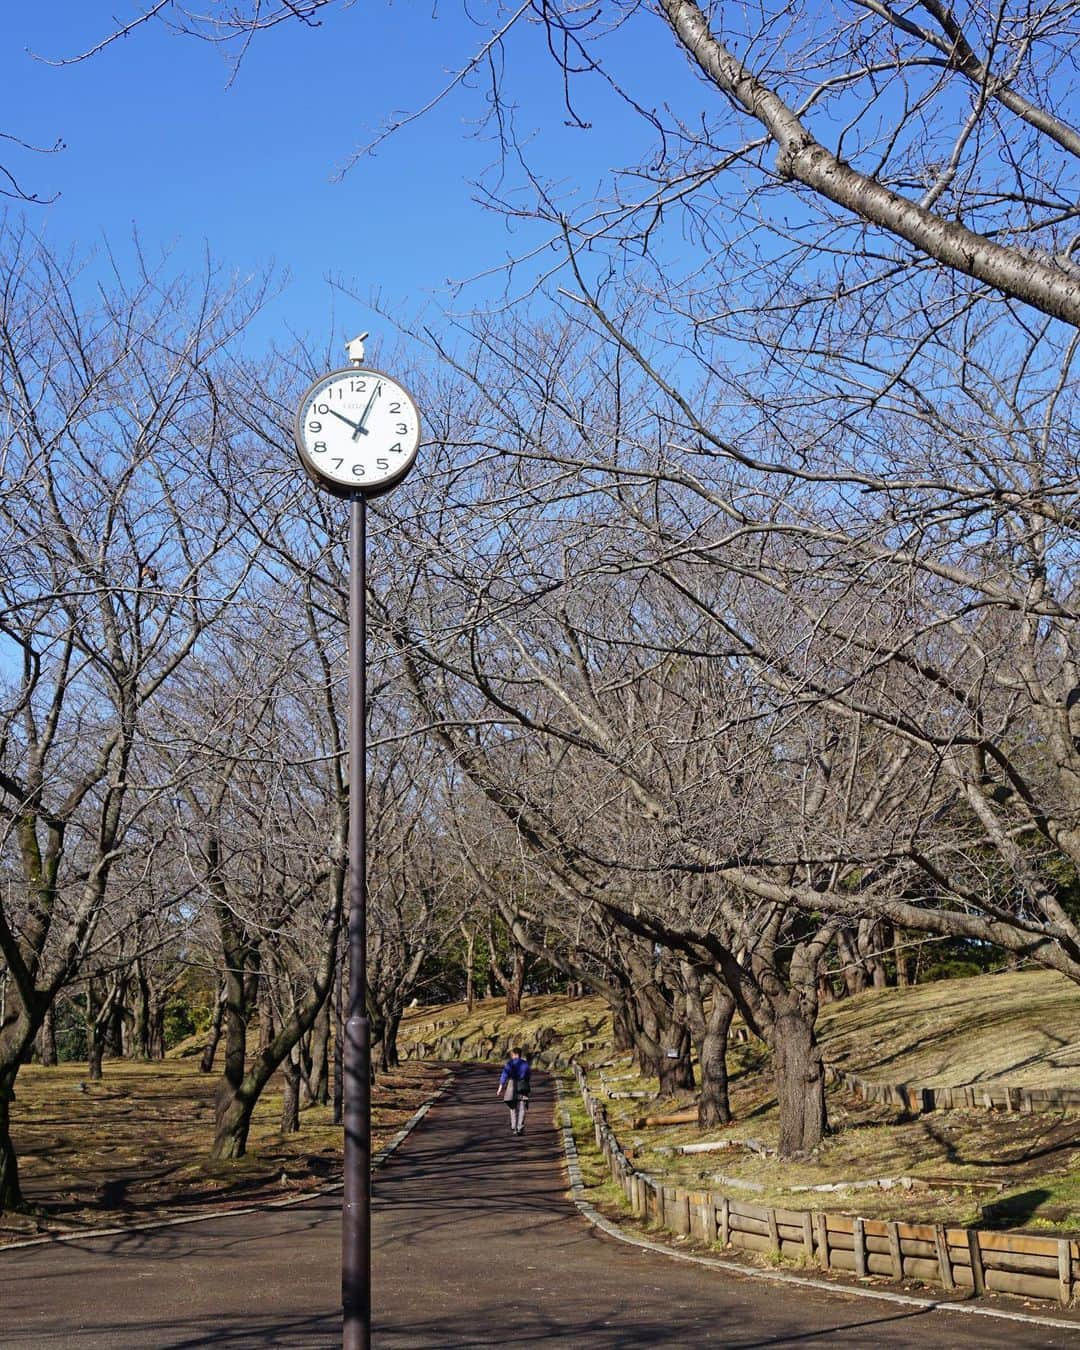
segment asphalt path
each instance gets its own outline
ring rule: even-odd
[[[549,1081],[538,1075],[526,1134],[510,1136],[507,1110],[494,1098],[495,1071],[464,1067],[449,1091],[377,1175],[374,1190],[374,1345],[382,1350],[492,1346],[636,1347],[722,1345],[737,1350],[768,1346],[991,1347],[1077,1346],[1080,1330],[1062,1330],[882,1302],[841,1291],[819,1292],[690,1265],[613,1240],[590,1227],[569,1200]],[[329,1347],[339,1344],[339,1196],[331,1195],[298,1205],[171,1227],[0,1252],[0,1345],[6,1350],[178,1350],[182,1347]]]

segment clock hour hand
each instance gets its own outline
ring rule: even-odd
[[[329,408],[330,414],[336,417],[347,424],[355,432],[359,424],[355,423],[333,408]]]
[[[382,388],[381,381],[377,381],[375,386],[369,398],[361,416],[359,423],[356,424],[352,439],[356,441],[361,434],[367,435],[366,423],[374,402]]]

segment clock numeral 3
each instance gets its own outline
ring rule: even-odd
[[[402,422],[397,424],[396,431],[399,436],[403,436],[408,434],[408,428],[407,424]]]

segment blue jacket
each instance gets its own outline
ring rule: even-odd
[[[509,1059],[503,1067],[499,1086],[503,1089],[509,1080],[513,1079],[521,1085],[520,1089],[524,1095],[529,1092],[531,1068],[527,1060],[523,1056],[516,1059]]]

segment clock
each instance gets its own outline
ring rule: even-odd
[[[374,496],[391,489],[403,479],[416,460],[420,433],[419,413],[414,399],[397,379],[375,369],[355,366],[331,372],[310,385],[301,399],[295,425],[295,441],[303,467],[320,486],[340,497]]]

